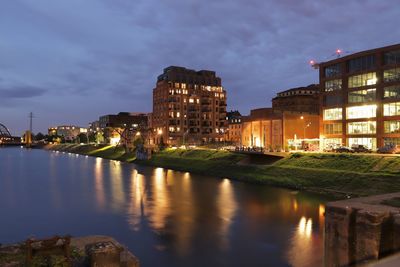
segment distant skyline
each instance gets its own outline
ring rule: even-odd
[[[250,109],[271,106],[270,100],[280,91],[318,82],[318,72],[308,65],[309,60],[324,61],[334,58],[333,54],[337,48],[350,53],[400,43],[400,30],[396,25],[400,16],[400,9],[396,0],[342,1],[281,0],[277,1],[247,0],[221,0],[217,1],[175,0],[164,1],[148,0],[71,0],[65,1],[43,0],[4,0],[0,7],[0,122],[6,125],[13,134],[19,135],[29,127],[28,113],[32,111],[35,115],[34,132],[46,132],[49,126],[67,124],[85,126],[102,115],[121,112],[152,112],[152,93],[157,77],[166,66],[175,65],[197,70],[206,69],[216,71],[227,91],[228,99],[228,110],[237,109],[243,114],[248,114]]]

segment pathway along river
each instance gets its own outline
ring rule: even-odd
[[[29,236],[46,237],[56,234],[70,234],[76,236],[100,234],[112,236],[125,245],[139,258],[143,267],[173,266],[321,266],[323,262],[323,246],[324,204],[327,200],[317,195],[243,183],[163,169],[123,163],[96,158],[41,150],[28,150],[20,148],[0,148],[0,244],[24,240]]]

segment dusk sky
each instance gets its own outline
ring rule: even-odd
[[[307,64],[309,60],[325,61],[333,58],[332,54],[338,48],[351,53],[400,42],[400,9],[396,0],[345,1],[287,0],[273,1],[251,0],[65,0],[2,0],[0,6],[0,122],[6,125],[13,134],[19,135],[28,128],[28,112],[35,113],[34,132],[46,132],[48,126],[68,124],[85,126],[102,115],[123,111],[136,112],[152,112],[152,93],[157,77],[166,66],[176,65],[198,70],[203,69],[215,70],[221,78],[228,95],[228,109],[238,109],[243,115],[253,108],[270,106],[270,100],[279,91],[318,82],[318,73]]]

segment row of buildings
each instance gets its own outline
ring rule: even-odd
[[[153,113],[132,113],[122,112],[118,114],[102,116],[85,130],[79,127],[79,132],[96,133],[100,132],[106,136],[105,141],[114,144],[133,139],[138,135],[143,135],[147,145],[165,144],[173,146],[199,144],[214,142],[228,142],[239,147],[260,147],[270,150],[308,149],[313,150],[342,145],[364,145],[372,149],[390,144],[400,145],[400,44],[352,54],[314,65],[319,68],[319,83],[303,87],[293,88],[279,93],[273,98],[271,107],[254,109],[246,116],[242,116],[239,111],[227,112],[227,92],[222,85],[221,79],[214,71],[204,70],[196,71],[182,67],[172,66],[165,68],[162,74],[157,77],[156,85],[153,91]],[[58,134],[64,129],[54,129]],[[49,133],[55,131],[50,128]]]

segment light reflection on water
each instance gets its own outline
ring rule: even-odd
[[[280,189],[251,185],[159,168],[144,167],[96,158],[78,157],[74,155],[41,151],[29,151],[17,156],[17,149],[0,151],[0,208],[9,215],[0,221],[0,242],[11,242],[25,239],[28,235],[46,236],[69,233],[75,235],[101,234],[113,236],[126,245],[140,258],[143,266],[321,266],[323,251],[324,200],[317,196]],[[47,222],[48,227],[43,226],[43,221]],[[1,162],[8,162],[3,166]]]

